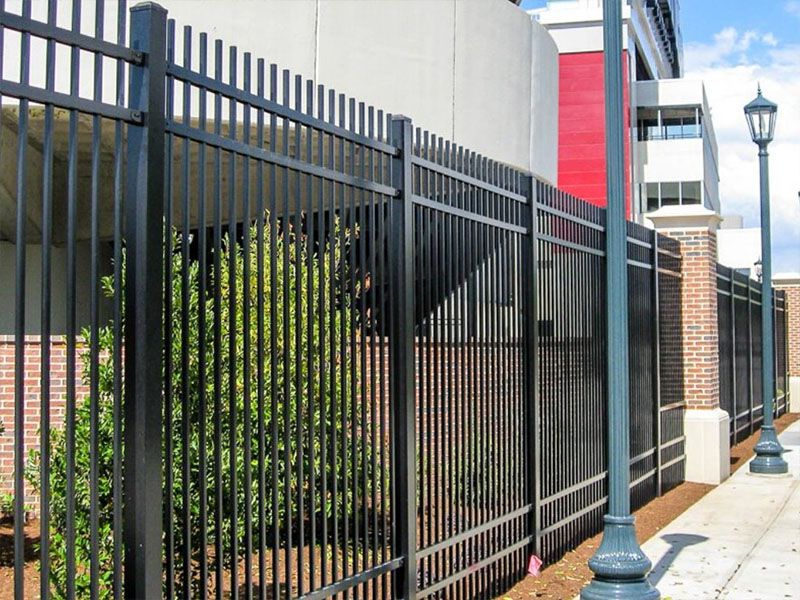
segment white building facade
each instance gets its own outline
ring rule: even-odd
[[[637,198],[640,202],[637,213],[644,215],[665,206],[701,205],[718,214],[722,213],[719,192],[718,148],[709,106],[702,81],[678,79],[636,82],[636,141],[634,145],[634,180],[638,182]]]

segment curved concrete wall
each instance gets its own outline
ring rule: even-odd
[[[415,124],[484,155],[532,172],[556,184],[557,163],[558,51],[548,32],[521,9],[506,0],[383,0],[377,3],[360,0],[160,0],[178,24],[178,49],[183,25],[188,25],[271,62],[388,112],[410,116]]]

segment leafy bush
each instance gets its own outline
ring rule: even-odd
[[[361,288],[348,289],[347,253],[359,232],[339,229],[338,222],[329,243],[315,253],[304,236],[290,230],[272,235],[276,246],[274,266],[267,251],[260,260],[253,226],[250,246],[223,244],[219,276],[208,275],[206,298],[199,296],[201,274],[197,260],[187,263],[188,286],[184,289],[181,237],[172,235],[171,288],[172,309],[164,331],[171,363],[164,373],[165,409],[164,469],[165,531],[174,532],[176,573],[182,569],[184,510],[188,495],[193,563],[199,559],[201,527],[212,545],[220,534],[224,555],[229,559],[234,535],[242,556],[246,508],[245,469],[251,472],[250,504],[254,541],[263,533],[295,527],[301,518],[321,520],[336,512],[354,514],[358,499],[370,494],[373,479],[369,461],[331,461],[335,436],[341,453],[361,428],[356,402],[359,383],[349,344],[330,344],[358,333],[353,329]],[[98,331],[100,352],[98,417],[99,517],[101,598],[112,597],[113,561],[112,497],[114,404],[113,326]],[[79,596],[89,591],[90,427],[92,407],[88,397],[78,403],[75,426],[75,529],[76,583]],[[51,558],[53,598],[66,596],[66,437],[63,429],[52,431],[51,480]],[[324,478],[330,490],[334,479],[350,481],[349,492],[312,503],[307,479],[313,474],[318,488]],[[263,523],[259,516],[259,445],[264,444],[265,491]],[[31,453],[27,477],[38,493],[38,453]],[[259,337],[258,269],[264,273],[263,326]],[[258,343],[265,343],[262,369],[264,396],[258,402]],[[206,523],[200,523],[200,478],[207,486]],[[249,356],[245,356],[244,297],[249,298]],[[113,297],[118,290],[111,276],[101,282],[106,296]],[[244,439],[247,421],[252,439],[250,462],[246,464]],[[84,384],[92,378],[88,351],[82,354]],[[199,457],[204,427],[207,470],[201,473]],[[217,492],[222,493],[222,523],[217,523]],[[183,479],[183,459],[190,465],[190,480]],[[274,465],[279,475],[277,487],[272,486],[271,473]],[[249,260],[251,276],[245,282],[243,262]],[[188,445],[184,444],[184,416],[189,423]],[[193,587],[203,585],[193,567]],[[319,457],[324,451],[328,457],[324,472]],[[201,395],[201,373],[205,382],[205,407]],[[199,326],[201,308],[206,318],[204,330]],[[184,332],[183,303],[189,302]],[[309,370],[308,355],[315,356],[314,370]],[[231,524],[234,497],[238,518]],[[215,343],[215,325],[220,333],[218,352]],[[187,341],[188,370],[182,346]],[[172,499],[172,515],[166,508],[166,499]],[[313,292],[308,289],[309,275],[314,279]],[[82,332],[88,347],[91,331]],[[314,316],[308,323],[309,301]],[[320,311],[321,293],[326,306]],[[246,386],[245,365],[250,370]],[[312,446],[316,460],[309,460]],[[201,338],[206,349],[201,356]]]

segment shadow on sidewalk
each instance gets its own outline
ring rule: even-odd
[[[682,549],[687,547],[705,542],[710,538],[704,536],[691,534],[668,534],[660,537],[671,546],[660,558],[651,571],[648,577],[652,585],[656,586]]]

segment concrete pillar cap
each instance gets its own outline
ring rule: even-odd
[[[772,281],[774,286],[779,287],[800,286],[800,273],[793,272],[795,273],[781,273],[773,275]]]
[[[706,229],[712,231],[716,231],[722,218],[719,214],[701,205],[678,205],[674,206],[666,206],[645,215],[652,222],[656,230],[662,231],[694,229]]]

